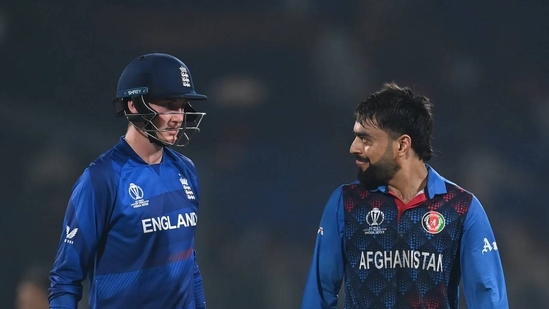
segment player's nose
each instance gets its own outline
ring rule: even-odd
[[[358,137],[355,137],[353,141],[350,146],[350,150],[349,150],[351,154],[359,154],[361,153],[361,149],[359,141],[360,141]]]
[[[184,118],[184,113],[183,109],[179,109],[179,111],[175,113],[172,114],[171,120],[175,122],[183,122]]]

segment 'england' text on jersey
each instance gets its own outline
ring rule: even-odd
[[[179,214],[177,217],[177,223],[172,224],[170,216],[165,216],[150,218],[142,219],[143,233],[149,233],[164,230],[177,229],[182,227],[196,226],[198,218],[195,212],[189,212],[191,213]]]
[[[387,268],[410,268],[426,270],[431,270],[439,272],[443,271],[442,263],[444,255],[440,254],[437,255],[433,253],[410,250],[397,250],[395,251],[362,251],[360,260],[359,269],[369,269],[373,267],[378,269]]]

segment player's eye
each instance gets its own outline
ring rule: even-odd
[[[183,105],[179,103],[175,102],[170,102],[166,103],[162,106],[171,111],[180,111],[180,109],[183,109]]]

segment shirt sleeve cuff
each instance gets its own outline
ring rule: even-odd
[[[54,298],[50,299],[50,309],[76,309],[77,307],[78,301],[75,295],[66,293],[68,294],[59,295]]]
[[[201,304],[197,304],[196,306],[196,309],[206,309],[206,304],[205,302]]]

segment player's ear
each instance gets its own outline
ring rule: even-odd
[[[128,109],[131,112],[129,113],[136,114],[137,112],[137,110],[133,101],[131,100],[130,99],[127,103]]]
[[[406,134],[404,134],[402,135],[396,139],[397,145],[397,151],[399,155],[403,155],[405,154],[411,149],[412,141],[410,136]]]

